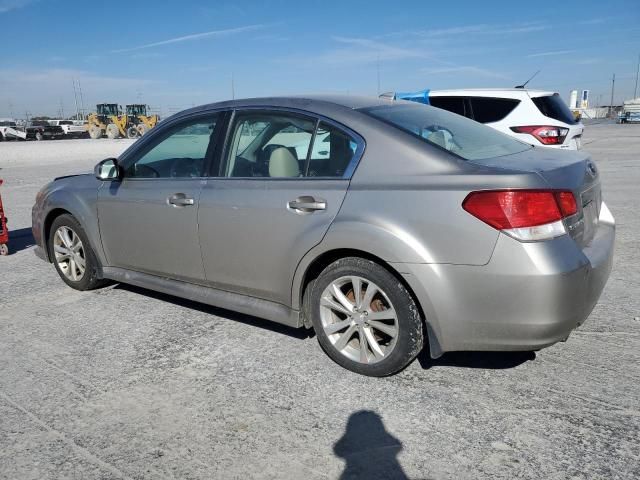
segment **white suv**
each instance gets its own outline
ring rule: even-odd
[[[418,101],[432,105],[470,118],[510,135],[532,145],[574,150],[581,149],[581,138],[584,128],[581,122],[575,120],[570,110],[558,94],[550,91],[530,90],[519,88],[510,89],[465,89],[424,91],[425,97],[415,94],[395,94],[393,98],[404,98]]]

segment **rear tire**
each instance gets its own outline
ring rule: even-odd
[[[0,256],[7,256],[9,253],[9,249],[7,244],[0,244]]]
[[[72,216],[68,214],[62,214],[54,220],[49,231],[48,246],[49,255],[59,275],[68,286],[81,291],[94,289],[106,285],[108,281],[98,278],[99,263],[86,235],[78,221]]]
[[[109,139],[115,139],[120,137],[120,132],[118,128],[115,124],[108,124],[106,130],[106,134]]]
[[[307,307],[320,345],[330,358],[343,367],[359,374],[378,377],[390,375],[404,368],[413,361],[423,348],[424,337],[421,316],[414,300],[401,281],[380,265],[372,261],[357,257],[346,257],[329,265],[310,286],[311,292]]]
[[[135,127],[137,126],[132,126],[128,128],[126,132],[127,134],[127,138],[132,139],[134,139],[138,137],[139,133],[137,128]]]
[[[136,126],[139,136],[143,136],[149,130],[147,126],[145,124],[141,123]]]

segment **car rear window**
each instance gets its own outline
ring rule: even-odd
[[[557,93],[556,94],[532,98],[533,102],[542,114],[550,118],[572,125],[577,123],[573,115],[564,101],[560,97]]]
[[[527,150],[533,147],[507,135],[469,119],[438,108],[416,104],[408,104],[403,102],[380,106],[370,107],[359,110],[366,114],[413,135],[428,143],[448,151],[465,160],[480,160],[514,154]]]
[[[435,96],[433,97],[429,97],[429,102],[432,106],[446,110],[450,112],[455,113],[459,115],[465,116],[465,110],[464,97],[455,96],[451,97],[439,96]]]
[[[503,98],[475,97],[470,97],[469,99],[471,106],[473,119],[481,123],[488,123],[497,122],[504,119],[509,114],[513,111],[520,102],[520,100]]]

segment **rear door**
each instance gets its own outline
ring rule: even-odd
[[[100,188],[98,196],[98,212],[100,231],[108,265],[202,284],[205,278],[199,246],[197,216],[198,203],[204,180],[204,171],[207,161],[211,157],[218,116],[214,114],[207,114],[179,121],[162,129],[144,149],[125,160],[123,181],[106,183]]]
[[[198,218],[200,241],[207,282],[216,288],[290,305],[292,279],[296,266],[305,253],[320,242],[340,208],[348,187],[351,174],[365,144],[355,133],[328,121],[321,121],[313,117],[280,110],[241,110],[234,113],[227,138],[227,145],[218,177],[208,179],[202,191]]]

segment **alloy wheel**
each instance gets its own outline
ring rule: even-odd
[[[320,317],[323,329],[333,347],[346,357],[354,361],[365,364],[376,363],[388,357],[395,347],[399,331],[397,313],[387,295],[376,283],[359,276],[345,276],[332,281],[323,291],[320,302]]]
[[[86,268],[86,260],[84,246],[79,236],[69,226],[61,226],[55,231],[53,242],[54,254],[56,263],[65,277],[74,282],[78,282],[84,277]]]

